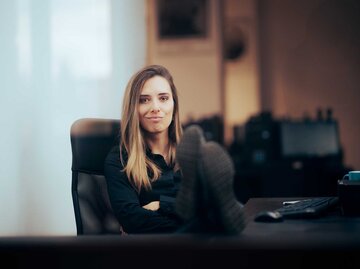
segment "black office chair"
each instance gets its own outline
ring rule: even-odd
[[[122,234],[121,226],[113,214],[108,196],[106,182],[103,168],[105,157],[112,147],[119,144],[120,131],[120,121],[113,119],[100,119],[84,118],[76,121],[72,124],[70,133],[72,153],[72,195],[77,231],[77,235],[100,234]]]

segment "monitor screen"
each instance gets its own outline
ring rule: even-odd
[[[337,123],[334,121],[330,122],[282,122],[280,125],[280,129],[282,153],[282,157],[322,157],[339,154],[340,150]]]

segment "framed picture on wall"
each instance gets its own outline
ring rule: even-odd
[[[188,53],[205,53],[213,51],[216,49],[215,33],[215,27],[218,23],[218,16],[215,16],[216,12],[215,4],[215,0],[155,0],[155,10],[155,17],[154,24],[156,49],[158,53],[177,53],[181,51]]]
[[[209,35],[209,7],[208,0],[157,0],[157,14],[158,40],[174,39],[205,38]]]

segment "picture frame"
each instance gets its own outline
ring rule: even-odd
[[[209,0],[184,0],[180,1],[176,0],[157,0],[156,4],[157,18],[157,32],[159,40],[184,39],[206,39],[209,34]]]
[[[193,54],[206,53],[210,53],[216,49],[216,42],[214,38],[214,34],[216,22],[214,18],[215,11],[214,0],[154,0],[154,39],[156,46],[157,53],[166,54],[176,54],[180,52]]]

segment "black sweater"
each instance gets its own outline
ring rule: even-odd
[[[180,183],[181,178],[179,170],[175,174],[173,168],[168,166],[162,156],[157,154],[153,154],[147,150],[147,156],[153,160],[162,171],[161,177],[152,184],[152,189],[148,190],[142,189],[139,194],[129,181],[125,172],[122,172],[123,168],[120,159],[120,153],[119,146],[115,146],[109,153],[105,161],[104,169],[111,206],[116,216],[124,231],[128,233],[167,233],[175,231],[182,224],[175,212],[174,205],[175,199]],[[141,207],[153,201],[160,201],[160,209],[156,211],[147,210]]]

